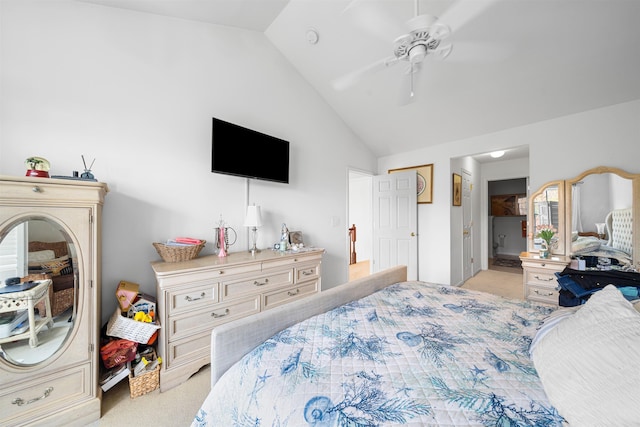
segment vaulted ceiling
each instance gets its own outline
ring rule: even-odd
[[[445,41],[454,45],[451,54],[442,61],[428,54],[420,71],[414,77],[414,98],[406,105],[409,77],[407,63],[398,63],[362,77],[343,90],[335,90],[336,79],[393,55],[393,40],[407,31],[406,22],[416,14],[416,2],[412,0],[83,0],[100,4],[248,29],[263,32],[301,74],[378,157],[520,126],[619,103],[640,99],[640,0],[418,0],[418,13],[438,16],[451,27],[452,33]]]

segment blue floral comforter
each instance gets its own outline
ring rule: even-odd
[[[405,282],[390,286],[367,297],[306,320],[277,334],[253,350],[226,372],[212,390],[195,417],[192,426],[267,426],[271,427],[302,426],[386,426],[396,425],[431,426],[561,426],[562,419],[548,401],[528,353],[529,344],[541,320],[551,312],[551,308],[453,287],[414,282]]]

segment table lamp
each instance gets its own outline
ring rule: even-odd
[[[256,206],[255,204],[247,207],[247,211],[244,226],[251,227],[252,237],[252,246],[249,251],[253,254],[260,252],[256,247],[257,237],[257,227],[260,227],[262,225],[261,220],[261,215],[260,206]]]

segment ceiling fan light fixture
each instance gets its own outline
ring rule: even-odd
[[[427,47],[422,44],[412,46],[408,52],[409,62],[413,64],[422,62],[427,54]]]
[[[493,158],[498,158],[502,157],[505,153],[505,151],[503,150],[499,150],[497,151],[491,152],[490,155]]]

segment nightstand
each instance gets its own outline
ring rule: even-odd
[[[540,258],[538,254],[527,252],[522,252],[519,257],[522,262],[523,274],[523,286],[524,298],[527,300],[558,306],[559,293],[557,279],[554,273],[563,271],[566,266],[570,263],[570,258],[565,256],[555,255],[548,258]]]

